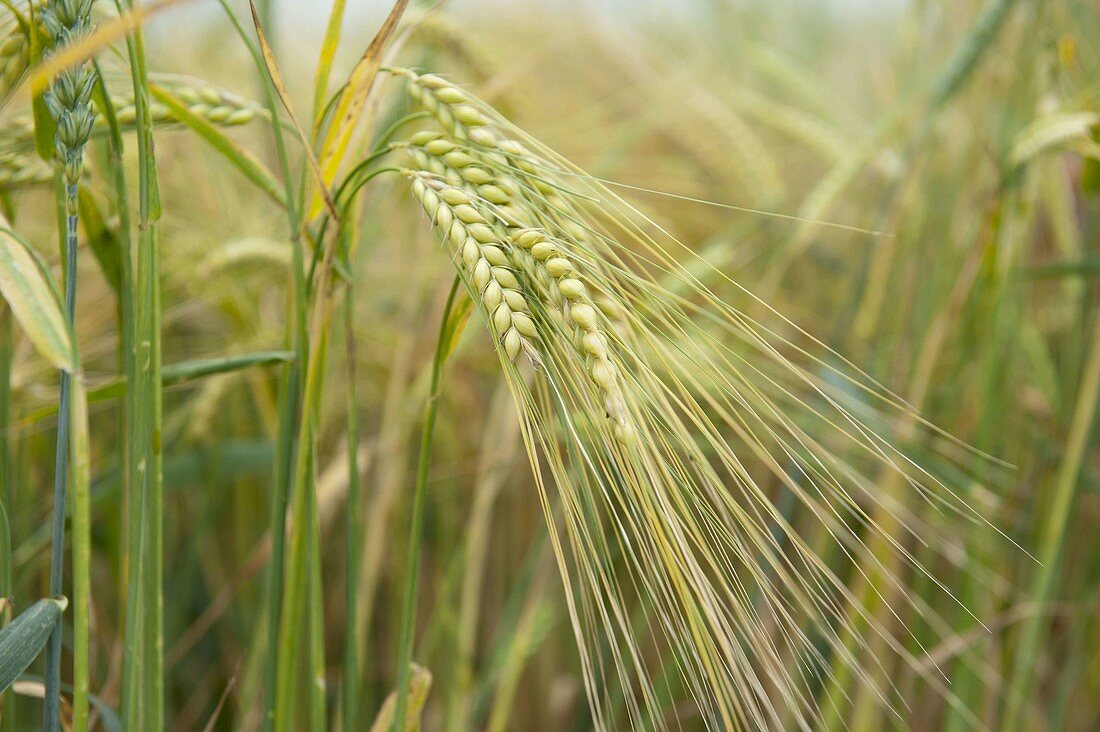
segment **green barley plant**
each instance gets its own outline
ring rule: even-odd
[[[220,1],[210,14],[180,6],[202,35],[158,15],[175,3],[11,0],[0,16],[0,729],[375,730],[1091,729],[1096,726],[1096,520],[1098,364],[1096,251],[1100,57],[1088,4],[968,0],[837,10],[799,0],[759,3],[593,4],[574,14],[395,1],[360,50],[357,8],[332,2],[317,50],[278,3]]]

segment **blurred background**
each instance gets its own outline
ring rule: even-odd
[[[961,611],[943,608],[947,639],[927,649],[971,715],[961,714],[911,671],[892,669],[909,711],[851,723],[857,728],[967,729],[1005,727],[1010,681],[1026,678],[1022,729],[1100,729],[1100,447],[1094,430],[1100,313],[1100,7],[1086,0],[834,0],[498,1],[446,1],[411,34],[399,61],[446,75],[491,103],[511,120],[595,176],[645,190],[617,189],[694,251],[913,405],[927,420],[997,460],[974,459],[946,479],[1009,538],[960,540],[960,550],[996,579],[944,567],[944,580],[974,608],[989,632]],[[429,488],[416,660],[435,677],[423,720],[426,729],[565,730],[590,728],[572,633],[513,409],[481,327],[471,330],[448,370]],[[260,614],[278,370],[261,367],[181,384],[166,391],[166,651],[171,729],[201,729],[224,697],[215,729],[254,729],[262,667]],[[364,668],[363,709],[374,710],[392,688],[405,536],[423,398],[450,266],[404,191],[383,180],[367,198],[355,309],[367,552],[359,584]],[[192,134],[168,126],[157,137],[163,200],[164,362],[282,347],[287,254],[285,221],[274,206]],[[37,596],[44,572],[55,389],[50,370],[18,339],[13,357],[14,409],[7,432],[14,469],[8,511],[15,542],[17,597]],[[260,99],[259,79],[217,3],[198,1],[164,12],[148,25],[151,67],[166,78]],[[116,401],[93,404],[96,601],[93,691],[111,705],[119,696],[119,545]],[[334,366],[321,430],[320,480],[327,655],[338,659],[344,632],[345,371]],[[262,8],[292,94],[306,110],[328,3],[282,0]],[[114,305],[95,256],[82,254],[78,332],[88,374],[104,380],[117,372]],[[21,230],[52,258],[49,189],[7,190],[7,204]],[[334,78],[343,78],[389,7],[376,0],[351,4]],[[234,139],[272,161],[270,130],[261,121],[233,131]],[[700,720],[670,703],[665,723],[700,730]],[[720,277],[699,273],[720,295],[754,306]],[[383,104],[403,104],[394,81]],[[1028,556],[1046,550],[1056,559],[1042,566]],[[328,680],[333,702],[342,691],[335,671]],[[912,592],[931,592],[913,577]]]

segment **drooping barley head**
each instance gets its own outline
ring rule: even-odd
[[[437,76],[397,69],[412,99],[431,114],[429,127],[394,147],[409,153],[412,190],[441,234],[473,297],[482,304],[518,407],[528,451],[566,591],[596,727],[612,727],[612,698],[618,698],[633,727],[665,728],[653,679],[662,677],[655,660],[671,658],[683,690],[712,728],[811,729],[824,715],[814,689],[838,671],[870,680],[870,669],[860,651],[879,637],[901,662],[949,697],[902,624],[885,623],[867,612],[842,573],[882,573],[889,585],[902,586],[901,571],[939,581],[909,547],[919,542],[931,547],[937,561],[949,561],[958,538],[923,520],[910,502],[878,487],[894,480],[976,527],[983,520],[896,447],[892,425],[911,416],[895,397],[851,368],[836,368],[836,356],[757,301],[749,301],[775,321],[774,329],[719,299],[682,264],[694,255],[612,191],[518,130],[472,95]],[[890,613],[934,620],[936,615],[921,598],[902,593]],[[519,378],[512,362],[522,351],[537,372],[532,380]],[[827,547],[805,541],[811,525],[821,527]],[[839,570],[822,558],[829,552],[848,558]],[[880,689],[882,705],[892,706],[891,689]]]

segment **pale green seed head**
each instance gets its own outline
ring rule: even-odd
[[[440,206],[441,211],[447,211],[447,215],[450,219],[450,223],[448,229],[448,236],[453,243],[464,242],[468,235],[466,228],[461,221],[455,220],[453,210],[445,206]]]
[[[570,310],[570,317],[575,324],[587,330],[595,330],[597,326],[597,315],[595,309],[590,305],[583,303],[579,303],[572,306]]]
[[[462,169],[460,172],[461,177],[468,182],[477,185],[487,184],[494,182],[494,176],[483,168],[476,166],[469,166]]]
[[[418,84],[428,89],[435,90],[451,87],[452,85],[446,79],[434,74],[422,74],[424,75],[414,76],[410,81],[411,84]]]
[[[616,379],[614,367],[608,359],[604,358],[596,361],[592,366],[590,371],[593,381],[597,383],[603,390],[614,388]]]
[[[493,267],[507,267],[510,263],[508,258],[501,248],[493,245],[481,245],[480,250],[481,256],[485,258]]]
[[[494,204],[501,205],[506,203],[510,200],[508,195],[504,190],[497,186],[492,184],[484,185],[479,188],[479,194],[487,201]]]
[[[598,359],[603,359],[607,358],[607,350],[605,338],[600,334],[596,332],[586,332],[581,339],[581,348],[588,354]]]
[[[515,329],[511,329],[504,335],[503,343],[505,351],[509,359],[514,361],[517,357],[521,349],[522,341],[520,334]]]
[[[492,269],[487,260],[482,258],[478,260],[474,268],[473,275],[473,280],[475,287],[479,292],[483,291],[489,282],[493,279],[492,274]]]
[[[493,243],[497,241],[497,237],[490,227],[484,224],[470,224],[468,227],[469,235],[484,244]]]
[[[566,298],[573,299],[582,298],[585,294],[585,286],[580,280],[573,278],[563,278],[558,283],[559,289]]]
[[[541,231],[534,229],[527,229],[515,235],[514,240],[522,247],[526,249],[530,249],[537,243],[544,240],[545,236]]]
[[[496,135],[489,126],[479,126],[470,128],[467,133],[470,140],[478,145],[486,147],[494,147],[496,144]]]
[[[550,241],[542,240],[531,247],[531,254],[538,260],[543,261],[548,259],[556,253],[556,248]]]
[[[509,289],[503,291],[504,300],[513,311],[523,311],[527,310],[527,303],[523,295],[519,291]]]
[[[437,143],[447,143],[447,141],[441,139],[442,133],[435,130],[425,130],[414,133],[409,139],[409,143],[415,146],[425,147],[430,144]],[[453,148],[453,143],[448,149]]]
[[[457,146],[454,142],[447,139],[433,139],[424,143],[418,143],[413,139],[414,144],[419,144],[428,152],[434,156],[442,156],[454,150]],[[432,133],[435,134],[442,134],[440,133]]]
[[[444,86],[435,91],[435,96],[441,101],[448,104],[459,104],[467,101],[467,95],[458,88],[454,86]]]
[[[455,119],[464,124],[472,127],[484,125],[488,123],[487,118],[477,109],[470,105],[459,105],[452,109]]]
[[[491,281],[487,285],[482,295],[485,307],[491,311],[498,307],[503,301],[503,291],[499,284],[495,281]]]
[[[463,261],[467,268],[472,270],[481,257],[480,247],[474,238],[467,238],[463,244],[462,255]]]
[[[545,262],[547,270],[553,277],[558,278],[564,277],[572,273],[574,270],[572,263],[568,260],[562,257],[552,257]]]
[[[537,335],[536,325],[530,316],[523,312],[516,311],[512,313],[512,323],[515,328],[520,334],[529,338],[535,338]]]
[[[465,152],[459,150],[455,150],[445,154],[442,159],[445,164],[453,168],[459,169],[476,164],[477,160],[473,157]]]
[[[508,329],[512,326],[513,314],[511,310],[506,304],[500,303],[492,312],[492,320],[494,328],[497,333],[506,333]]]
[[[470,200],[470,196],[464,191],[460,189],[452,187],[448,187],[441,190],[439,194],[443,201],[452,206],[457,206],[461,204],[468,204]]]
[[[471,206],[465,203],[458,203],[454,208],[453,212],[460,220],[467,224],[484,224],[485,220],[481,213]]]
[[[493,277],[505,288],[520,291],[520,284],[518,280],[511,270],[504,267],[494,267],[492,270]]]

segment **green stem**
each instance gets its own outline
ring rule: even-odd
[[[128,574],[122,709],[127,729],[164,729],[163,607],[163,483],[162,470],[161,305],[159,259],[156,223],[161,213],[148,94],[148,78],[143,34],[139,27],[126,36],[136,111],[136,135],[138,143],[139,209],[135,307],[136,319],[128,382],[133,388],[127,391],[131,421],[128,432],[129,450],[128,479],[136,500],[130,502]],[[126,4],[132,11],[134,3],[130,0]]]
[[[135,322],[133,248],[131,229],[132,222],[125,168],[122,162],[124,154],[121,130],[100,67],[93,61],[97,80],[97,93],[102,113],[107,122],[110,168],[114,193],[114,204],[118,215],[119,277],[118,299],[119,341],[119,360],[123,381],[135,373],[135,340],[137,332]],[[131,553],[133,533],[131,527],[134,511],[135,497],[133,480],[137,468],[129,469],[136,441],[132,439],[133,412],[134,400],[124,394],[122,408],[120,458],[121,464],[129,467],[122,475],[124,496],[121,521],[122,535],[120,543],[123,553],[118,572],[118,577],[127,578],[131,576],[129,567],[135,566],[136,556]],[[128,599],[127,588],[124,581],[121,585],[120,606],[127,607]]]
[[[393,729],[402,732],[406,729],[407,704],[410,678],[419,577],[419,568],[424,515],[424,503],[438,403],[441,369],[445,356],[446,329],[461,279],[455,277],[445,306],[432,365],[430,389],[426,400],[409,532],[409,537],[406,561],[402,621],[400,630],[397,675],[397,695]]]
[[[69,463],[69,442],[72,378],[68,371],[61,371],[55,459],[49,593],[53,598],[63,595],[63,574],[65,538],[66,492]],[[58,729],[60,724],[60,677],[63,625],[59,622],[51,632],[46,653],[45,694],[43,729],[48,732]],[[65,269],[64,296],[64,312],[70,331],[75,317],[76,283],[77,217],[75,213],[66,214],[63,246]],[[77,204],[77,185],[65,184],[65,206],[67,211],[75,211]]]
[[[989,0],[963,42],[957,49],[937,76],[933,84],[929,101],[929,109],[932,113],[943,106],[965,83],[996,36],[1011,10],[1018,0]]]
[[[356,345],[354,329],[354,302],[355,296],[353,284],[349,282],[346,287],[344,306],[347,384],[347,401],[348,489],[346,519],[345,631],[344,636],[342,729],[348,732],[359,729],[359,642],[355,620],[358,615],[358,580],[361,569],[363,536],[362,531],[362,512],[358,457],[360,433],[359,404],[357,394]]]
[[[301,408],[301,388],[307,364],[308,335],[305,316],[306,286],[301,238],[301,224],[293,186],[290,162],[282,125],[278,123],[280,108],[276,92],[259,49],[245,31],[236,15],[225,0],[220,0],[220,4],[235,31],[248,50],[264,84],[265,101],[271,116],[273,136],[285,194],[288,229],[292,249],[291,278],[292,286],[287,305],[286,345],[293,350],[294,358],[284,370],[278,398],[280,406],[274,481],[269,522],[272,548],[264,600],[266,629],[265,639],[268,657],[264,670],[262,731],[271,732],[275,725],[278,680],[277,675],[280,661],[279,636],[285,579],[285,551],[286,517],[291,490],[292,470],[297,458],[297,439]]]
[[[14,492],[14,476],[11,462],[10,431],[12,422],[11,377],[12,366],[13,324],[14,318],[6,304],[0,303],[0,532],[0,599],[8,600],[2,614],[4,626],[10,622],[12,616],[13,588],[11,527],[8,517],[12,512]],[[9,690],[0,697],[0,731],[11,732],[16,729],[15,694]]]
[[[307,371],[304,383],[301,413],[298,420],[295,465],[291,484],[292,498],[290,502],[291,523],[285,561],[287,574],[280,616],[274,722],[275,730],[290,730],[294,728],[293,722],[297,675],[300,658],[300,637],[306,598],[309,591],[309,552],[317,547],[310,523],[316,519],[311,507],[314,500],[313,462],[314,424],[322,391],[324,365],[329,333],[327,326],[330,319],[327,301],[327,282],[318,284],[316,297],[321,299],[314,314]]]
[[[1069,522],[1090,433],[1100,399],[1100,316],[1094,319],[1089,355],[1086,361],[1063,456],[1050,499],[1050,508],[1039,538],[1038,569],[1028,600],[1035,608],[1040,608],[1050,600],[1057,585],[1059,563],[1063,552],[1065,535]],[[1044,613],[1036,612],[1031,615],[1021,628],[1002,729],[1008,731],[1029,728],[1025,706],[1032,697],[1034,667],[1038,655],[1038,645],[1047,617]]]

